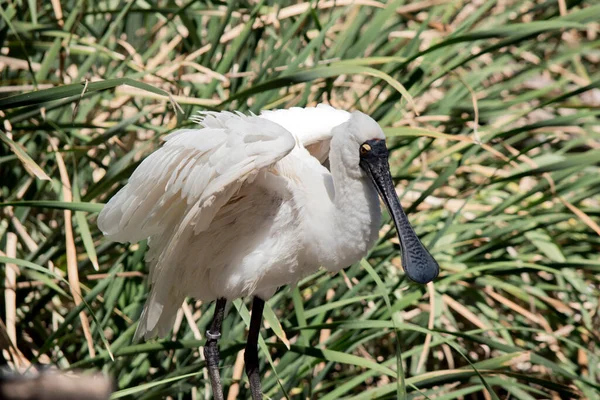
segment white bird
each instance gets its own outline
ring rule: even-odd
[[[166,136],[164,145],[144,160],[134,172],[128,182],[107,204],[98,217],[98,225],[109,240],[134,243],[148,238],[149,249],[146,256],[151,287],[135,336],[148,338],[166,335],[172,326],[177,310],[188,296],[207,302],[217,300],[213,322],[208,332],[205,353],[215,399],[223,399],[218,368],[218,342],[226,303],[237,298],[254,296],[251,322],[245,354],[246,368],[254,400],[262,398],[258,368],[257,344],[264,303],[281,286],[294,283],[322,267],[333,273],[351,265],[365,256],[378,237],[381,215],[378,192],[393,216],[400,239],[403,266],[408,277],[419,283],[428,283],[438,275],[439,267],[412,229],[396,195],[387,160],[388,153],[382,128],[370,117],[357,111],[351,113],[324,105],[315,107],[265,111],[258,116],[227,112],[205,112],[195,119],[204,129],[183,129]]]

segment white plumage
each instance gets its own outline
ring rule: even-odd
[[[149,250],[145,259],[149,264],[151,289],[135,337],[163,336],[170,330],[177,310],[187,295],[205,301],[221,298],[232,299],[254,295],[267,300],[281,285],[292,284],[322,266],[331,271],[337,271],[352,264],[364,256],[377,238],[381,213],[376,188],[359,165],[359,147],[367,141],[385,139],[382,130],[374,120],[360,112],[348,113],[322,104],[314,108],[293,108],[288,110],[266,111],[259,116],[225,112],[204,114],[196,120],[204,129],[183,129],[168,135],[163,146],[142,162],[125,186],[108,203],[99,215],[98,225],[110,241],[135,242],[149,238]]]

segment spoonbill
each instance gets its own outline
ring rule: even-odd
[[[98,225],[109,240],[134,243],[148,238],[149,249],[146,255],[151,288],[135,334],[135,339],[166,335],[172,326],[177,310],[188,295],[205,302],[216,301],[213,320],[206,334],[205,357],[215,400],[222,400],[223,396],[218,368],[219,356],[218,344],[227,301],[253,296],[252,314],[245,352],[245,364],[253,400],[262,399],[259,374],[258,341],[264,303],[279,287],[297,282],[321,266],[334,273],[366,256],[378,237],[381,217],[379,194],[392,216],[400,241],[401,259],[406,275],[415,282],[425,284],[437,277],[440,268],[413,230],[396,194],[388,164],[388,152],[383,131],[375,120],[360,111],[349,112],[321,104],[315,107],[263,111],[260,115],[225,112],[205,112],[192,119],[203,129],[182,129],[168,135],[163,146],[145,159],[133,173],[128,182],[106,205],[98,217]]]

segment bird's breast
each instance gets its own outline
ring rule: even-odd
[[[381,219],[381,212],[378,198],[376,193],[369,193],[359,191],[341,201],[337,201],[325,212],[313,214],[307,221],[310,225],[303,230],[309,235],[306,240],[307,253],[313,256],[312,261],[325,268],[330,271],[336,272],[357,262],[366,255],[378,238]]]

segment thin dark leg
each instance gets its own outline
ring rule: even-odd
[[[224,298],[217,299],[212,323],[210,328],[206,333],[206,343],[204,349],[204,354],[211,382],[214,400],[222,400],[224,399],[218,367],[219,361],[219,356],[218,341],[221,336],[221,329],[224,317],[226,304],[227,300]]]
[[[261,326],[264,301],[258,297],[254,297],[251,315],[251,319],[248,337],[244,355],[246,372],[249,379],[251,392],[253,400],[262,400],[262,395],[260,378],[259,373],[258,346],[259,331]]]

